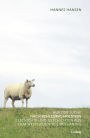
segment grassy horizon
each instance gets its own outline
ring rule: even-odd
[[[90,136],[90,108],[51,108],[45,107],[47,108],[40,107],[42,108],[0,108],[0,138],[36,138],[89,138]],[[26,122],[25,121],[25,119],[30,119],[30,116],[33,115],[51,115],[56,113],[57,114],[64,113],[68,113],[67,115],[71,113],[73,114],[74,112],[74,115],[77,111],[77,113],[80,112],[81,114],[81,126],[77,125],[65,126],[66,125],[60,126],[54,126],[50,124],[49,126],[31,126]],[[63,123],[69,124],[70,123],[69,119],[71,118],[65,118],[63,119],[67,119],[62,122]],[[30,122],[33,123],[40,123],[40,120],[38,120],[42,118],[37,119],[37,122]],[[48,120],[52,118],[47,118],[45,122],[46,123],[48,123]],[[20,123],[24,124],[24,125],[17,125]],[[20,120],[24,120],[24,122],[20,122]],[[62,114],[62,116],[64,115],[66,114]],[[26,123],[28,124],[25,125],[25,122]],[[19,122],[17,121],[18,119],[19,121]],[[56,120],[55,120],[53,121],[58,121]],[[59,122],[58,123],[59,125]],[[80,132],[82,133],[79,133]]]

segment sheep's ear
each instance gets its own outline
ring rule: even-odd
[[[25,81],[28,82],[28,80]]]
[[[35,81],[35,79],[32,79],[32,81]]]

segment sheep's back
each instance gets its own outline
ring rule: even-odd
[[[7,94],[11,96],[18,96],[20,92],[22,93],[24,85],[22,84],[11,84],[13,85],[8,85],[5,90],[5,95],[7,95]]]

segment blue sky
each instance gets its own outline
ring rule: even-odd
[[[43,107],[41,106],[48,107],[85,107],[90,106],[90,62],[89,64],[90,58],[90,25],[89,27],[90,21],[90,7],[89,9],[90,1],[88,0],[75,0],[77,1],[70,0],[66,1],[66,0],[48,0],[43,1],[39,0],[24,0],[14,1],[8,0],[0,1],[0,85],[0,107],[4,106],[3,105],[4,89],[8,84],[17,83],[24,83],[25,80],[35,78],[36,87],[33,89],[33,93],[31,98],[29,101],[29,106],[34,107]],[[51,12],[49,8],[81,8],[83,12]],[[6,106],[11,107],[11,101],[9,100]],[[21,102],[16,102],[15,105],[17,106],[21,106]]]

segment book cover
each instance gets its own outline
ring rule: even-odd
[[[88,0],[45,0],[44,1],[38,0],[13,0],[15,1],[8,0],[0,1],[0,138],[90,138],[90,62],[90,5],[90,1]]]

